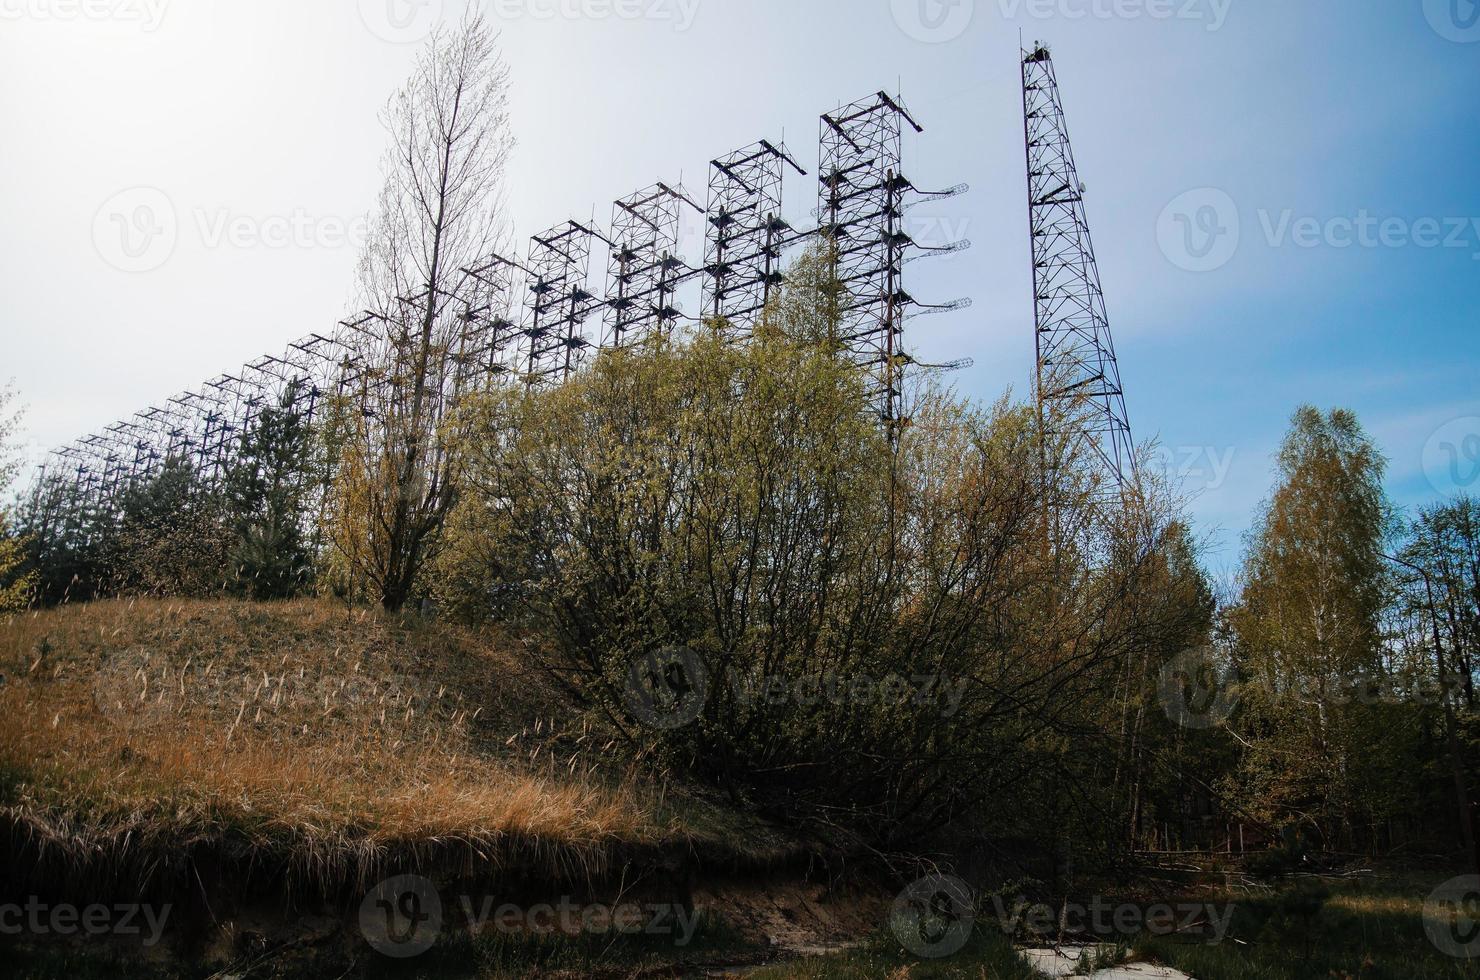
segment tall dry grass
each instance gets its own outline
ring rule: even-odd
[[[0,831],[36,874],[95,876],[99,868],[146,878],[166,873],[171,856],[203,849],[278,868],[319,889],[360,886],[396,867],[476,875],[518,870],[567,879],[598,876],[638,851],[728,854],[752,862],[792,853],[791,846],[764,835],[735,834],[727,818],[705,817],[700,804],[673,805],[662,787],[636,777],[600,729],[521,663],[521,643],[309,601],[267,605],[219,601],[120,600],[24,614],[0,625]]]

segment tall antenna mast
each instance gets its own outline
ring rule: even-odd
[[[1083,189],[1072,154],[1057,80],[1048,47],[1038,41],[1021,55],[1033,276],[1036,349],[1036,395],[1040,418],[1049,429],[1044,437],[1057,434],[1086,442],[1108,476],[1122,489],[1135,478],[1136,461],[1121,380],[1083,202]]]

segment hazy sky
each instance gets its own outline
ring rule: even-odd
[[[1270,488],[1271,456],[1297,403],[1355,408],[1390,458],[1392,495],[1409,506],[1458,488],[1480,492],[1480,386],[1476,379],[1480,276],[1480,5],[1471,0],[594,0],[489,0],[482,5],[501,27],[514,81],[515,154],[508,189],[520,239],[570,216],[609,221],[612,199],[658,180],[682,180],[702,203],[708,160],[760,138],[783,138],[812,177],[788,177],[787,212],[801,226],[816,201],[817,114],[880,89],[899,90],[926,130],[906,142],[906,172],[922,188],[970,183],[970,193],[911,212],[917,238],[972,240],[971,251],[909,266],[911,292],[930,302],[970,295],[972,309],[913,321],[908,339],[924,359],[975,358],[955,383],[981,399],[1027,389],[1033,354],[1017,48],[1020,30],[1053,46],[1137,439],[1158,438],[1188,488],[1216,570],[1235,563],[1251,513]],[[417,45],[437,18],[457,18],[460,0],[0,0],[0,380],[13,376],[30,408],[28,433],[36,455],[313,331],[325,332],[348,311],[358,231],[379,187],[380,107],[406,76]]]

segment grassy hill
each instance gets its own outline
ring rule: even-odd
[[[574,704],[529,662],[524,641],[497,635],[475,636],[449,625],[308,601],[273,604],[139,599],[65,607],[17,616],[0,627],[0,815],[7,892],[82,903],[110,898],[172,901],[198,920],[186,929],[208,943],[215,923],[249,906],[350,908],[377,880],[403,872],[497,889],[500,894],[599,893],[614,881],[646,877],[650,887],[685,893],[692,876],[778,869],[815,856],[818,850],[665,779],[637,776],[631,752],[597,717]]]

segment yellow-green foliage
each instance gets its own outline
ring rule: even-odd
[[[1324,415],[1308,405],[1297,411],[1279,457],[1280,480],[1256,527],[1245,569],[1246,583],[1240,604],[1231,614],[1249,681],[1243,688],[1240,723],[1246,749],[1237,785],[1249,809],[1274,824],[1315,822],[1330,833],[1349,821],[1379,820],[1417,795],[1410,752],[1418,730],[1405,722],[1411,707],[1367,696],[1352,683],[1385,675],[1380,619],[1386,599],[1383,551],[1388,507],[1382,489],[1383,459],[1350,411],[1337,410]]]
[[[592,367],[557,389],[533,393],[510,386],[467,406],[460,421],[468,460],[465,487],[436,576],[446,604],[467,618],[513,618],[550,641],[532,651],[639,743],[655,743],[702,776],[743,782],[795,815],[817,806],[869,814],[871,833],[902,823],[938,823],[950,809],[986,801],[1039,751],[1060,752],[1068,742],[1054,733],[1072,717],[1087,728],[1112,721],[1102,704],[1129,658],[1143,664],[1173,641],[1184,615],[1151,571],[1161,559],[1156,522],[1070,500],[1053,500],[1054,528],[1075,547],[1050,547],[1035,412],[1005,403],[980,410],[939,391],[916,391],[909,423],[891,437],[873,412],[865,374],[836,355],[814,294],[787,295],[747,343],[727,343],[723,324],[688,341],[601,353]],[[695,651],[707,680],[707,697],[696,722],[664,734],[645,730],[630,712],[630,672],[635,658],[675,645]],[[814,691],[831,679],[845,684],[843,698],[756,697],[756,682]],[[882,682],[919,677],[909,695],[880,695]]]
[[[17,535],[3,499],[19,470],[19,461],[12,447],[21,422],[21,412],[10,409],[16,395],[10,387],[2,387],[0,391],[0,614],[24,608],[28,603],[35,585],[35,576],[22,570],[26,560],[25,542]]]
[[[34,574],[22,574],[22,568],[26,559],[25,542],[12,532],[7,515],[0,511],[0,613],[24,609],[30,600],[35,583]]]

